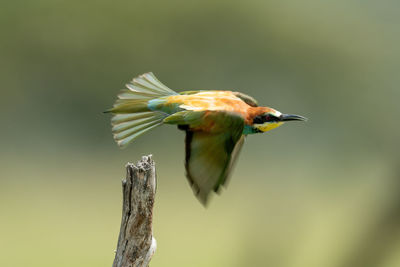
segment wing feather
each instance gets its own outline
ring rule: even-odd
[[[258,105],[257,101],[252,97],[248,95],[238,92],[233,92],[233,94],[237,97],[241,99],[247,104],[253,107],[257,107]]]
[[[223,114],[225,121],[231,121],[225,124],[225,128],[219,128],[220,131],[215,133],[211,132],[193,130],[189,127],[186,131],[185,148],[186,156],[185,161],[186,175],[194,193],[203,205],[207,204],[211,191],[220,192],[220,186],[225,184],[229,176],[242,146],[244,138],[242,134],[244,125],[243,119],[239,116]],[[225,118],[229,115],[229,119]]]

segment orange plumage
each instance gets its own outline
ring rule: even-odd
[[[265,132],[280,126],[286,121],[293,120],[305,120],[305,118],[297,115],[283,114],[273,108],[265,107],[259,107],[256,101],[251,97],[238,92],[226,91],[190,91],[177,93],[164,85],[151,73],[147,73],[133,79],[132,83],[127,85],[128,89],[122,91],[110,112],[114,114],[112,120],[114,137],[120,146],[124,147],[142,134],[162,124],[175,124],[180,129],[186,131],[185,167],[188,180],[196,196],[205,206],[211,191],[219,192],[221,185],[225,184],[246,136],[250,134]]]

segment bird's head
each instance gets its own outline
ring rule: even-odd
[[[299,115],[287,114],[283,114],[280,112],[276,110],[271,108],[267,108],[264,112],[254,117],[253,122],[253,128],[258,132],[266,132],[280,126],[284,123],[288,121],[305,121],[308,119],[304,117]]]

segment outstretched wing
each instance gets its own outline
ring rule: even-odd
[[[211,191],[219,192],[220,186],[226,182],[245,138],[242,134],[244,125],[244,121],[241,116],[231,113],[219,111],[207,112],[184,111],[180,114],[176,114],[164,120],[169,123],[179,124],[180,128],[186,130],[186,156],[185,161],[186,175],[195,194],[203,205],[207,204],[208,198]]]
[[[229,181],[230,174],[231,174],[236,163],[239,155],[240,153],[245,140],[245,135],[241,135],[240,139],[239,139],[234,148],[231,154],[231,158],[229,164],[226,175],[225,180],[222,181],[221,185],[225,187],[227,186],[227,182]],[[220,193],[219,189],[215,192]]]

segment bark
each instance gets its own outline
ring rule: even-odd
[[[135,165],[129,162],[126,166],[126,179],[122,180],[123,194],[123,207],[121,225],[116,253],[115,258],[113,263],[113,267],[147,267],[156,249],[156,241],[152,235],[152,224],[153,208],[156,190],[156,177],[155,164],[151,156],[143,156],[141,160]]]

